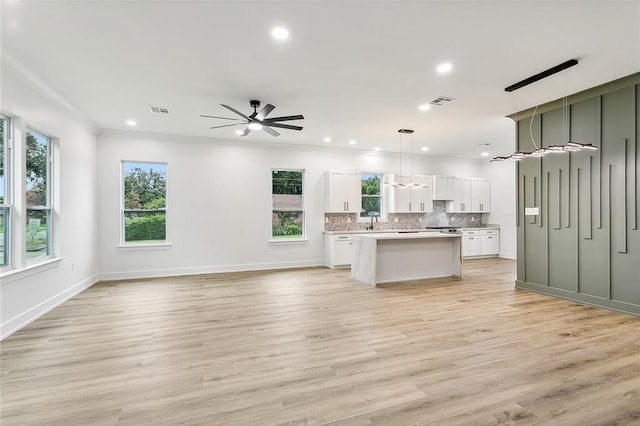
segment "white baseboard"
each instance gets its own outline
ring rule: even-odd
[[[282,262],[269,263],[247,264],[195,267],[131,271],[100,273],[100,281],[112,281],[132,279],[138,279],[179,276],[235,272],[298,268],[324,266],[324,259],[314,261]]]
[[[516,254],[515,253],[501,252],[499,255],[500,258],[516,260],[517,258]]]
[[[99,275],[95,274],[45,301],[23,313],[15,317],[0,325],[0,341],[19,330],[66,301],[90,287],[98,281]]]

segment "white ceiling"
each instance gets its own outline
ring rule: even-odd
[[[492,143],[488,150],[493,156],[513,151],[513,126],[508,114],[640,71],[640,1],[631,1],[259,1],[122,1],[74,0],[54,1],[2,0],[2,52],[44,80],[56,92],[87,115],[99,128],[130,130],[124,120],[136,119],[138,131],[235,139],[234,127],[212,130],[208,127],[229,122],[200,118],[199,114],[234,116],[218,104],[224,103],[248,114],[250,98],[277,106],[271,116],[304,114],[303,132],[283,130],[277,139],[259,130],[245,137],[249,140],[325,146],[324,136],[332,137],[331,146],[367,150],[379,146],[385,151],[399,151],[398,128],[412,128],[414,151],[428,145],[429,154],[479,158],[482,143]],[[509,94],[504,87],[572,58],[580,59],[578,66]],[[456,98],[452,103],[421,113],[416,107],[442,95]],[[278,25],[288,27],[291,37],[280,43],[269,37],[272,28]],[[437,63],[452,61],[454,69],[448,76],[435,73]],[[147,106],[169,107],[170,116],[152,115]],[[357,139],[357,146],[348,146],[349,139]]]

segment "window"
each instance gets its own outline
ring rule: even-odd
[[[304,170],[272,170],[272,239],[276,240],[289,239],[303,239],[305,234],[304,201]]]
[[[382,206],[383,206],[381,184],[383,180],[383,175],[380,173],[371,173],[363,172],[361,175],[361,209],[360,218],[369,218],[375,216],[380,218],[383,214]]]
[[[150,244],[166,242],[166,177],[167,167],[166,163],[132,162],[122,162],[123,180],[122,239],[123,243],[146,243]]]
[[[0,136],[2,140],[0,148],[0,269],[7,267],[10,263],[10,257],[9,228],[11,208],[10,203],[10,184],[9,180],[10,174],[10,161],[11,157],[9,149],[9,140],[10,122],[7,116],[0,115]]]
[[[26,192],[25,196],[26,206],[26,255],[27,261],[46,257],[51,255],[52,217],[51,196],[51,138],[32,129],[28,129],[26,139]]]

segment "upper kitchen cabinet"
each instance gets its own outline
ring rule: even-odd
[[[453,183],[453,199],[446,203],[446,211],[452,213],[467,213],[472,211],[472,178],[455,177]]]
[[[408,213],[433,212],[433,176],[427,175],[414,175],[410,178],[409,176],[389,175],[389,180],[404,185],[411,183],[417,184],[419,186],[403,187],[392,187],[388,188],[389,208],[389,213]]]
[[[490,212],[490,183],[489,179],[477,178],[455,177],[453,185],[453,199],[447,202],[446,211],[450,213],[486,213]]]
[[[472,189],[471,193],[472,197],[472,212],[478,212],[483,213],[490,212],[490,183],[489,179],[479,178],[472,178]]]
[[[455,194],[455,182],[456,178],[452,176],[434,176],[434,183],[433,200],[454,200]]]
[[[361,209],[361,184],[360,173],[356,172],[330,171],[326,171],[326,195],[327,205],[326,212],[337,213],[359,213]]]

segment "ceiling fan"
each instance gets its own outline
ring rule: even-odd
[[[275,105],[267,104],[258,112],[260,105],[260,100],[250,100],[250,106],[255,110],[250,115],[246,115],[239,111],[227,105],[221,104],[221,106],[239,115],[243,119],[204,115],[200,117],[239,121],[239,123],[237,123],[210,127],[212,129],[242,125],[248,125],[240,135],[245,136],[249,134],[252,130],[259,130],[261,129],[275,137],[281,134],[272,128],[278,128],[301,131],[304,127],[280,123],[284,121],[297,120],[305,119],[303,115],[295,115],[267,118],[267,115],[275,109]]]

